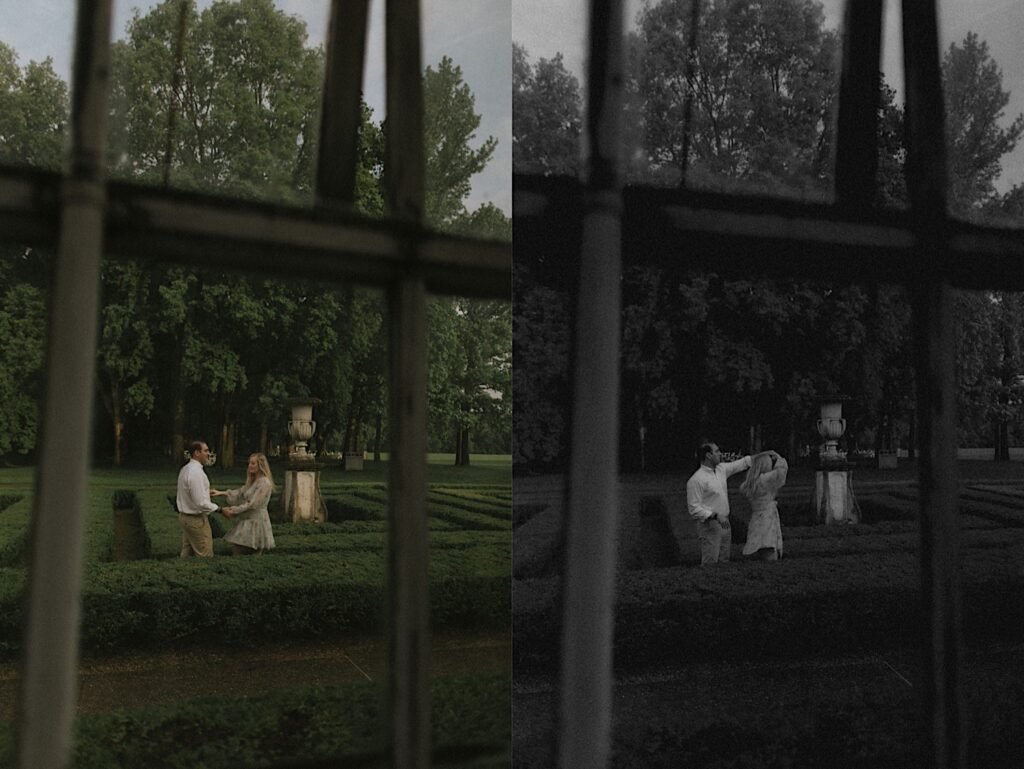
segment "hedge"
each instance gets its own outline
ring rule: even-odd
[[[245,558],[183,559],[121,563],[92,563],[87,566],[82,598],[81,644],[85,651],[103,653],[170,646],[187,636],[192,642],[227,644],[265,639],[328,638],[381,630],[385,603],[385,552],[352,552],[344,554],[332,553],[279,554]],[[510,610],[507,543],[492,543],[473,548],[438,549],[431,553],[429,573],[432,623],[434,627],[507,629]],[[0,653],[10,658],[20,648],[24,572],[6,569],[0,595]]]
[[[717,696],[690,698],[673,689],[671,683],[655,681],[647,685],[635,708],[616,712],[610,765],[618,769],[675,769],[682,766],[709,769],[893,769],[926,766],[919,692],[895,681],[893,686],[847,686],[840,679],[834,686],[810,689],[802,696],[791,693],[781,702],[766,683],[764,696],[744,702]],[[967,711],[967,764],[972,769],[1019,766],[1024,750],[1024,683],[993,670],[973,669],[963,679]],[[522,729],[526,718],[518,722],[514,740],[517,769],[544,769],[554,764],[552,756],[554,711],[535,713],[548,704],[529,697],[518,706],[530,713],[529,729]],[[752,668],[748,674],[756,676],[762,671]],[[731,678],[718,683],[728,687]]]
[[[113,766],[159,767],[163,769],[189,769],[200,766],[211,769],[285,765],[300,761],[359,766],[384,766],[382,692],[375,682],[274,691],[252,696],[207,698],[77,718],[71,769],[106,769]],[[473,766],[509,766],[511,684],[506,673],[495,673],[438,678],[431,682],[433,704],[432,715],[433,766],[443,766],[447,757],[477,757]],[[10,726],[0,726],[0,766],[12,766]]]
[[[615,646],[616,664],[626,669],[673,660],[720,658],[802,657],[827,651],[833,653],[900,647],[915,643],[921,631],[919,557],[915,551],[899,552],[865,552],[828,558],[786,559],[776,564],[737,562],[704,569],[679,567],[620,572],[617,587]],[[977,532],[981,538],[965,547],[963,586],[964,625],[967,638],[1019,640],[1024,621],[1024,602],[1018,598],[1024,590],[1024,543],[1004,540],[997,532]],[[556,657],[551,651],[551,638],[558,638],[559,578],[516,580],[513,586],[514,659],[524,669],[548,669]]]
[[[0,499],[0,566],[11,566],[16,565],[23,561],[28,542],[32,501],[30,495],[20,496],[2,495]]]

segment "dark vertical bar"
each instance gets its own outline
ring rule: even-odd
[[[392,766],[408,769],[428,768],[430,759],[429,642],[429,596],[426,518],[426,296],[423,278],[413,273],[389,287],[391,368],[390,377],[391,457],[389,475],[389,558],[390,564],[389,687]],[[385,173],[387,197],[393,216],[415,222],[423,220],[424,200],[423,100],[420,43],[420,14],[418,0],[386,0],[387,127]]]
[[[355,198],[355,180],[358,153],[359,127],[361,123],[361,91],[364,67],[368,0],[333,0],[331,6],[326,55],[326,67],[322,106],[315,193],[318,206],[351,207]]]
[[[880,83],[880,62],[882,23],[882,0],[847,0],[844,28],[844,44],[840,82],[837,136],[835,193],[837,203],[845,208],[868,208],[872,204],[875,193],[878,162],[877,131]]]
[[[907,180],[911,214],[923,262],[934,266],[913,288],[918,359],[916,372],[919,422],[922,588],[926,625],[923,705],[928,732],[925,765],[942,769],[958,769],[966,765],[966,745],[961,681],[962,647],[959,533],[957,522],[958,482],[957,478],[954,356],[954,326],[952,316],[952,291],[943,273],[948,262],[946,201],[947,189],[943,102],[935,2],[903,0],[904,62],[906,77]]]
[[[389,614],[389,663],[390,719],[393,767],[428,768],[430,755],[430,723],[428,662],[429,640],[429,609],[425,463],[426,459],[426,354],[425,292],[422,280],[409,279],[391,287],[389,296],[390,322],[390,393],[391,451],[389,473]]]
[[[621,244],[621,130],[623,97],[622,0],[594,0],[591,4],[587,131],[591,151],[587,164],[579,293],[574,360],[574,384],[565,571],[563,586],[563,621],[561,657],[558,766],[604,768],[608,762],[614,682],[612,651],[613,641],[618,489],[618,434]]]
[[[77,13],[70,124],[70,150],[63,188],[59,242],[51,297],[47,358],[46,391],[40,440],[41,453],[36,473],[28,593],[29,597],[18,718],[18,765],[24,769],[63,769],[70,765],[76,695],[82,555],[91,433],[100,265],[105,204],[104,178],[111,10],[109,0],[80,0]]]
[[[386,39],[387,93],[387,141],[385,167],[384,171],[392,214],[419,222],[423,215],[425,175],[423,124],[423,97],[421,68],[420,15],[418,0],[387,0]]]

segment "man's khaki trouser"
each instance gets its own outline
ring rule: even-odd
[[[731,537],[731,525],[727,519],[725,524],[720,524],[714,517],[705,522],[698,523],[701,554],[701,565],[716,563],[720,561],[730,561]]]
[[[182,528],[182,545],[180,557],[185,558],[192,556],[213,557],[212,533],[207,514],[191,515],[179,513],[178,518]]]

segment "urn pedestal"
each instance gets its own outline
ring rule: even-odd
[[[824,466],[816,471],[814,497],[813,501],[817,522],[828,525],[835,524],[854,524],[860,522],[860,510],[853,491],[852,480],[852,470],[842,466],[828,467]]]
[[[846,462],[845,455],[838,452],[838,442],[845,432],[846,420],[842,418],[842,398],[823,400],[820,410],[820,417],[816,425],[819,434],[824,440],[815,477],[815,489],[812,501],[817,522],[828,525],[839,523],[858,523],[860,519],[860,510],[853,491],[852,478],[852,467]]]
[[[292,412],[292,418],[288,423],[288,432],[295,447],[287,459],[282,500],[285,519],[294,522],[323,522],[327,520],[327,512],[320,491],[320,472],[323,465],[315,461],[315,454],[308,450],[308,443],[316,431],[316,423],[312,419],[313,406],[322,402],[317,398],[304,397],[288,399]]]

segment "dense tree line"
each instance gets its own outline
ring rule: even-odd
[[[181,457],[187,439],[202,435],[230,467],[237,453],[284,444],[288,396],[312,395],[323,399],[315,414],[319,450],[387,450],[387,309],[382,292],[362,287],[155,264],[140,260],[104,261],[97,370],[96,453],[115,462]],[[277,10],[270,0],[220,0],[200,12],[193,3],[167,0],[141,16],[137,11],[113,49],[108,171],[112,177],[294,205],[310,205],[318,136],[323,49],[309,46],[304,22]],[[511,321],[508,303],[434,297],[429,304],[429,449],[444,452],[472,444],[474,451],[508,452],[511,417]],[[439,230],[510,240],[511,221],[492,204],[466,209],[472,179],[491,159],[497,140],[475,141],[480,119],[460,68],[448,57],[424,70],[428,221]],[[35,447],[45,343],[47,284],[51,253],[2,245],[0,256],[0,456],[31,455]],[[19,67],[16,52],[0,42],[0,162],[59,169],[68,103],[68,91],[48,60]],[[362,105],[356,208],[372,217],[385,211],[381,183],[387,124]]]
[[[746,451],[769,445],[794,453],[820,442],[814,427],[821,396],[844,394],[849,448],[915,448],[913,348],[909,302],[901,288],[869,282],[853,285],[801,281],[724,278],[710,262],[699,272],[626,264],[623,272],[621,454],[623,468],[680,468],[695,441],[710,435],[728,449]],[[643,6],[627,42],[627,178],[630,182],[825,200],[831,195],[834,117],[838,96],[837,34],[826,28],[821,5],[812,0],[748,3],[717,0],[702,4],[695,31],[690,3],[665,0]],[[555,254],[532,246],[518,249],[513,308],[516,356],[514,458],[520,467],[551,467],[565,460],[574,253]],[[1012,150],[1024,132],[1024,117],[1003,121],[1009,95],[984,42],[971,34],[947,50],[942,60],[951,164],[950,197],[953,212],[964,219],[1024,221],[1024,185],[1000,196],[994,185],[1003,155]],[[1024,306],[1019,295],[1000,292],[958,294],[958,396],[962,445],[995,445],[1002,454],[1024,424]],[[535,62],[516,44],[513,69],[514,161],[517,172],[573,176],[579,168],[580,87],[559,56]],[[880,96],[878,206],[905,207],[903,114],[883,74]]]

